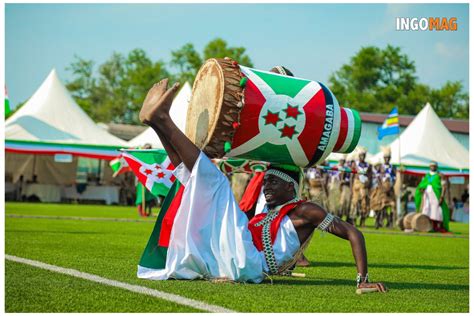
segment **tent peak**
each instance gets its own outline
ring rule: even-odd
[[[81,144],[105,146],[124,146],[126,142],[110,134],[98,126],[75,101],[65,86],[59,78],[54,67],[47,77],[36,91],[22,107],[5,122],[5,139],[10,140],[29,141],[52,142],[64,144]]]
[[[48,77],[50,76],[54,76],[58,77],[58,75],[57,71],[55,67],[53,67],[50,72],[48,76]]]

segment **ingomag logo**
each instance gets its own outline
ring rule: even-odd
[[[440,17],[418,18],[412,18],[396,17],[396,30],[399,31],[457,31],[457,17],[446,18],[448,17]]]

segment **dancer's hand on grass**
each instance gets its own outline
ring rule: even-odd
[[[384,284],[379,282],[380,283],[375,283],[363,282],[359,284],[358,289],[375,289],[379,292],[383,292],[384,293],[388,291],[388,290]]]

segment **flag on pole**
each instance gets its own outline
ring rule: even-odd
[[[131,171],[130,166],[129,168],[128,164],[125,159],[121,154],[120,156],[110,161],[109,165],[112,169],[114,171],[113,176],[114,177],[126,172]]]
[[[6,116],[11,112],[9,100],[8,93],[6,86],[5,87],[5,110],[4,115]]]
[[[137,177],[140,183],[141,183],[155,196],[161,195],[166,196],[173,183],[175,178],[172,172],[174,168],[165,151],[153,149],[151,150],[125,150],[122,154],[122,156],[130,168]]]
[[[391,135],[398,134],[400,130],[399,129],[398,111],[396,107],[395,107],[389,114],[382,126],[378,128],[378,139],[380,140],[384,137],[388,135]]]
[[[175,168],[164,150],[150,149],[152,150],[124,150],[122,155],[129,167],[134,173],[142,184],[155,196],[160,195],[165,196],[160,212],[151,235],[139,263],[139,269],[144,269],[151,270],[155,269],[160,270],[165,268],[167,252],[170,240],[171,231],[177,211],[181,203],[181,199],[185,188],[175,178],[172,172]]]

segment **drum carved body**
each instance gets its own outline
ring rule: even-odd
[[[305,167],[321,163],[332,151],[351,152],[355,147],[360,137],[360,117],[356,111],[340,107],[335,97],[329,89],[321,83],[304,79],[284,76],[241,66],[229,59],[210,59],[201,68],[196,77],[187,115],[186,135],[211,158],[220,158],[224,156],[294,165]]]

